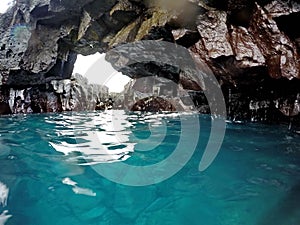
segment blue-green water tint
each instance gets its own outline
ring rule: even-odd
[[[130,187],[114,183],[99,175],[90,165],[101,163],[124,161],[129,164],[140,165],[154,164],[168,157],[179,141],[181,120],[196,115],[183,115],[179,118],[177,114],[154,116],[150,114],[130,114],[120,113],[120,123],[113,125],[106,112],[91,112],[89,113],[51,114],[5,117],[0,118],[0,181],[9,188],[9,195],[6,207],[0,203],[0,215],[5,209],[12,216],[5,225],[70,225],[109,225],[161,225],[294,225],[300,225],[300,138],[295,134],[288,132],[285,126],[274,125],[270,126],[255,124],[240,125],[234,124],[227,124],[226,136],[220,152],[213,164],[204,172],[198,172],[199,163],[207,142],[210,130],[210,117],[200,117],[201,132],[198,146],[191,160],[174,176],[159,184],[142,187]],[[91,143],[90,134],[98,131],[101,142],[98,147]],[[160,140],[163,135],[162,142],[155,147],[152,140]],[[153,151],[138,151],[153,147]],[[111,154],[107,156],[107,151],[103,151],[106,147]],[[156,136],[151,140],[151,131]],[[195,132],[191,123],[191,132]]]

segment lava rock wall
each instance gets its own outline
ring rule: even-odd
[[[256,109],[274,108],[274,112],[280,113],[288,118],[298,114],[300,67],[299,59],[300,39],[300,31],[292,25],[291,21],[299,21],[300,15],[300,3],[295,0],[286,1],[282,0],[189,0],[183,1],[161,0],[16,0],[14,6],[0,16],[0,83],[3,95],[1,104],[8,104],[7,100],[10,88],[30,88],[36,85],[45,85],[54,80],[63,80],[71,77],[73,67],[77,54],[89,55],[98,52],[106,52],[125,43],[147,40],[168,41],[184,47],[193,55],[195,60],[199,60],[207,64],[217,78],[222,88],[227,103],[229,118],[249,118],[250,114],[255,114]],[[178,82],[186,89],[201,92],[201,87],[197,87],[191,78],[179,70],[168,65],[158,65],[150,61],[133,65],[121,69],[125,74],[133,78],[158,75]],[[266,116],[261,113],[257,113],[260,119]]]
[[[35,85],[22,89],[16,87],[12,88],[2,87],[2,91],[0,94],[1,105],[0,103],[0,114],[21,114],[40,113],[51,112],[74,111],[78,111],[95,110],[97,102],[108,98],[108,88],[105,86],[94,84],[89,84],[87,79],[79,74],[76,74],[70,78],[72,79],[53,80],[50,82],[45,84]]]

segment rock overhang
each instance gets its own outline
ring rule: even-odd
[[[70,78],[77,54],[89,55],[98,52],[103,53],[123,44],[143,40],[149,40],[166,41],[183,46],[193,55],[208,65],[225,90],[230,88],[239,90],[261,88],[281,93],[277,84],[284,80],[292,80],[281,82],[293,87],[293,95],[297,95],[297,85],[299,76],[299,38],[296,31],[291,33],[285,24],[292,19],[299,18],[300,7],[298,1],[266,0],[255,1],[237,0],[218,1],[210,0],[191,0],[179,2],[173,1],[141,0],[103,0],[74,1],[60,0],[37,0],[33,1],[19,0],[8,12],[0,16],[1,23],[0,68],[1,87],[10,87],[17,86],[21,83],[26,86],[43,84],[53,80]],[[158,64],[149,61],[120,69],[127,75],[136,78],[160,74],[159,75],[180,83],[187,89],[200,89],[185,73],[169,65]]]

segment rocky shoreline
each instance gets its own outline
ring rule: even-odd
[[[49,83],[37,85],[31,87],[17,88],[5,87],[1,88],[7,93],[2,95],[0,111],[1,115],[10,114],[21,114],[42,113],[53,112],[94,110],[99,99],[104,99],[108,98],[108,89],[106,86],[95,84],[90,84],[86,78],[79,74],[74,74],[70,79],[52,80]],[[4,99],[3,96],[9,96]]]
[[[104,53],[123,44],[146,40],[166,41],[186,48],[195,60],[199,59],[207,65],[216,77],[222,89],[226,103],[228,119],[237,121],[241,120],[257,122],[288,122],[292,119],[295,126],[299,126],[300,108],[300,36],[299,29],[292,26],[292,21],[298,21],[300,17],[300,4],[295,0],[288,1],[278,0],[227,0],[222,2],[213,0],[163,1],[153,0],[83,0],[77,1],[37,0],[31,1],[19,0],[5,13],[0,15],[0,115],[12,113],[30,113],[92,110],[104,91],[100,86],[89,85],[83,78],[71,78],[77,54],[89,55],[98,52]],[[175,81],[188,91],[200,113],[209,113],[209,108],[201,87],[195,85],[196,81],[178,69],[162,63],[158,64],[150,60],[121,68],[120,71],[134,79],[149,76],[157,76]],[[164,109],[163,104],[159,103],[159,111]],[[168,103],[165,108],[172,108]]]

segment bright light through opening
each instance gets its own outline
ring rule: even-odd
[[[95,53],[97,54],[87,56],[79,55],[78,56],[75,64],[74,67],[73,74],[77,73],[82,75],[85,76],[85,75],[91,66],[92,67],[101,57],[102,59],[104,55],[99,53]],[[115,74],[111,74],[110,78],[103,84],[109,88],[109,92],[114,92],[119,93],[123,91],[124,90],[124,86],[130,81],[130,78],[126,76],[121,73],[116,72]],[[98,75],[102,76],[101,75],[101,71],[100,74],[93,74],[93,76],[88,78],[89,79],[89,83],[94,83],[103,85],[97,78]]]
[[[0,7],[0,13],[4,13],[6,12],[8,8],[12,6],[14,2],[14,0],[1,0]]]

